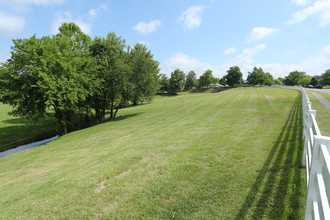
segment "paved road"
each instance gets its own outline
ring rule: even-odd
[[[330,101],[329,101],[321,95],[312,91],[311,92],[324,106],[330,110]]]
[[[307,89],[310,91],[314,91],[321,92],[325,93],[330,94],[330,89]]]

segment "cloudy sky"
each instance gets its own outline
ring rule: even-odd
[[[112,31],[126,39],[129,45],[139,42],[145,43],[160,63],[161,72],[169,75],[174,69],[179,68],[187,73],[193,69],[199,76],[207,69],[213,70],[213,74],[218,77],[222,77],[231,66],[238,65],[241,69],[245,79],[254,66],[260,66],[266,71],[270,72],[275,78],[288,75],[293,70],[305,71],[310,75],[320,74],[330,67],[330,0],[200,0],[69,0],[0,0],[0,62],[4,62],[10,57],[11,38],[28,38],[35,34],[39,37],[56,34],[59,26],[64,22],[74,22],[80,26],[82,30],[93,38],[97,36],[106,36],[108,32]]]

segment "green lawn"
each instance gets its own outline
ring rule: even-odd
[[[326,108],[323,104],[318,101],[318,100],[312,93],[308,92],[307,92],[311,102],[312,102],[312,109],[317,111],[316,114],[316,120],[318,124],[322,135],[326,136],[330,136],[330,110]],[[330,95],[319,92],[316,92],[321,95],[323,95],[326,99]]]
[[[12,110],[11,106],[0,103],[0,152],[4,151],[13,147],[17,147],[17,146],[30,143],[36,141],[44,139],[49,138],[57,134],[56,130],[56,126],[54,120],[51,116],[46,117],[46,118],[35,121],[31,120],[23,119],[16,117],[9,116],[8,113]]]
[[[305,188],[306,184],[304,168],[300,167],[303,149],[302,137],[301,94],[294,90],[271,88],[237,88],[218,93],[199,93],[168,97],[158,97],[150,104],[120,110],[118,120],[68,134],[50,143],[33,148],[21,153],[0,159],[0,219],[123,219],[287,219],[303,219],[306,195]]]

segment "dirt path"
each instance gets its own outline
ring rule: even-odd
[[[324,106],[330,110],[330,101],[329,101],[321,95],[317,93],[310,91]]]

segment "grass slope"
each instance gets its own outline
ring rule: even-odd
[[[40,120],[36,121],[18,118],[18,117],[9,116],[8,113],[12,110],[11,106],[0,103],[0,152],[10,149],[10,148],[40,140],[54,136],[57,134],[56,129],[56,125],[54,119],[50,116]]]
[[[268,219],[303,218],[305,198],[305,170],[300,167],[302,154],[301,111],[301,95],[295,90],[268,88],[238,88],[218,93],[196,94],[172,97],[159,97],[151,104],[124,109],[119,112],[120,116],[117,121],[108,123],[71,133],[45,145],[39,146],[18,154],[0,159],[0,218],[17,218],[21,219],[44,218],[72,218],[143,219],[182,219],[255,219],[264,218]]]

